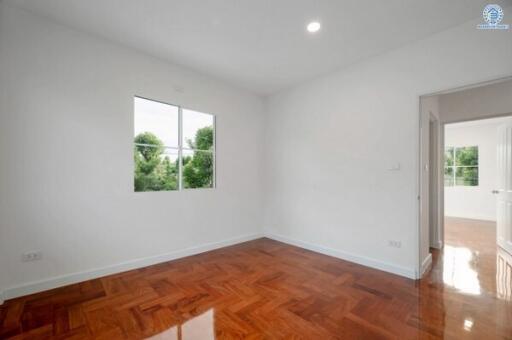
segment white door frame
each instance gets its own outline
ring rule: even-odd
[[[444,189],[443,181],[444,175],[442,164],[444,154],[440,151],[445,149],[439,146],[444,143],[444,125],[440,124],[440,119],[431,113],[430,116],[430,124],[429,153],[430,165],[429,188],[429,211],[430,215],[429,242],[429,247],[432,248],[441,249],[444,242],[443,223],[441,216],[444,216],[440,212],[443,207],[439,205],[441,201],[440,196],[440,191]],[[443,130],[443,135],[439,134]]]
[[[418,257],[417,278],[420,278],[430,268],[432,261],[432,256],[430,252],[430,247],[440,248],[442,244],[442,222],[439,216],[441,216],[440,195],[440,179],[442,178],[439,165],[441,161],[440,146],[442,142],[440,139],[440,135],[443,130],[441,124],[438,112],[438,107],[437,98],[421,97],[419,117],[420,124],[419,143],[419,170],[418,183],[419,187],[418,198],[419,221],[418,234]]]

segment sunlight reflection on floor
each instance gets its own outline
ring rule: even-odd
[[[478,272],[473,268],[473,264],[478,254],[477,252],[473,253],[469,248],[461,247],[454,247],[446,244],[444,248],[443,267],[443,279],[444,283],[466,294],[477,295],[481,295],[481,288],[478,276]]]

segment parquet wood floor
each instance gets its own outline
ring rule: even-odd
[[[0,309],[0,338],[27,339],[288,339],[431,339],[449,338],[512,339],[512,306],[507,292],[512,278],[506,275],[497,282],[496,263],[496,248],[486,249],[486,258],[479,257],[481,250],[470,249],[449,239],[447,231],[445,253],[434,252],[433,270],[421,281],[411,280],[267,239],[261,239],[178,260],[85,282],[8,301]],[[468,225],[458,220],[449,222],[462,230]],[[480,272],[485,273],[486,278],[482,280]]]

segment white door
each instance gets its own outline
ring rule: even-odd
[[[503,125],[498,128],[498,150],[497,154],[498,168],[497,188],[493,191],[497,196],[497,242],[499,246],[512,255],[512,121]]]

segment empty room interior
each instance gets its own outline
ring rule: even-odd
[[[512,0],[378,1],[332,0],[0,0],[0,339],[506,339],[512,339]]]

